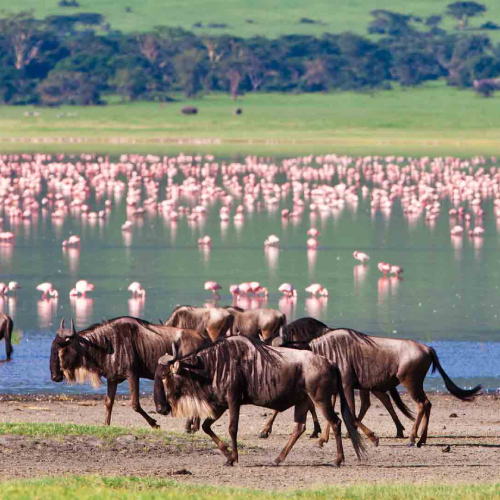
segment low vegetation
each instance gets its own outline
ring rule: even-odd
[[[2,496],[11,499],[37,498],[120,499],[155,499],[188,500],[192,499],[221,500],[245,499],[252,498],[259,500],[285,499],[290,500],[306,498],[314,500],[333,499],[421,500],[462,499],[474,500],[499,498],[500,494],[500,484],[480,485],[366,485],[331,487],[315,490],[302,490],[283,492],[276,492],[204,486],[183,485],[172,480],[131,477],[76,477],[60,478],[62,479],[43,479],[6,482],[2,483]]]

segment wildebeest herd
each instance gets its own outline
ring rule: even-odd
[[[50,362],[51,380],[57,382],[102,384],[102,377],[107,380],[106,413],[105,423],[109,426],[118,383],[128,380],[132,406],[152,427],[158,427],[157,422],[141,408],[139,397],[139,379],[154,379],[154,398],[157,414],[186,417],[186,432],[197,431],[203,418],[202,428],[213,440],[230,466],[238,461],[237,438],[241,405],[251,404],[275,411],[261,432],[260,437],[268,437],[278,413],[293,407],[295,425],[288,442],[274,462],[276,466],[284,460],[297,440],[305,432],[307,412],[312,412],[314,423],[313,438],[322,432],[315,410],[325,418],[326,426],[318,441],[320,446],[328,441],[330,430],[334,433],[337,449],[334,465],[339,466],[344,460],[340,420],[334,410],[337,396],[340,400],[341,415],[358,458],[365,456],[365,447],[357,429],[361,429],[377,447],[380,439],[361,422],[370,405],[370,393],[376,396],[388,410],[396,426],[396,437],[402,438],[404,428],[392,405],[392,401],[405,416],[414,421],[408,443],[419,447],[426,442],[432,405],[424,392],[423,383],[429,368],[440,373],[449,392],[459,399],[468,400],[480,391],[480,385],[466,391],[455,385],[443,369],[434,349],[415,341],[371,336],[347,328],[332,328],[313,318],[302,318],[288,324],[282,312],[271,309],[245,311],[239,308],[202,308],[191,306],[178,306],[166,322],[152,323],[141,319],[125,316],[102,322],[77,332],[72,320],[68,329],[63,319],[51,347]],[[229,409],[230,448],[212,431],[212,425]],[[0,338],[5,338],[7,358],[11,356],[12,320],[3,313],[0,317]],[[397,390],[401,383],[417,406],[416,418],[402,400]],[[361,409],[356,416],[354,389],[360,391]]]

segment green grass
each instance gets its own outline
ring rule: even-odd
[[[362,94],[350,92],[325,94],[246,94],[235,102],[226,95],[215,94],[196,99],[166,104],[137,102],[122,104],[117,103],[102,107],[65,107],[58,109],[36,108],[41,113],[40,117],[24,117],[23,113],[35,108],[3,107],[0,116],[0,151],[94,151],[107,153],[142,150],[152,152],[197,151],[224,154],[300,154],[328,152],[432,155],[447,154],[461,156],[476,154],[500,154],[500,94],[488,99],[482,98],[473,92],[448,87],[440,82],[418,88],[393,90]],[[187,105],[196,105],[200,112],[195,116],[181,116],[180,109]],[[59,118],[55,116],[64,110],[78,113],[75,118]],[[235,107],[242,107],[243,115],[234,115]]]
[[[12,481],[1,483],[0,498],[19,499],[29,498],[86,499],[150,499],[189,500],[193,499],[222,500],[233,500],[253,498],[259,500],[269,500],[281,498],[290,500],[297,499],[319,500],[342,499],[374,499],[387,500],[392,499],[411,500],[472,499],[470,500],[500,498],[500,484],[484,485],[366,485],[331,487],[312,490],[300,490],[283,492],[240,489],[206,486],[183,485],[171,480],[130,477],[72,477],[57,479],[41,479],[22,481]]]
[[[307,34],[319,36],[323,33],[339,33],[345,31],[351,31],[361,34],[367,34],[367,25],[371,19],[370,11],[381,8],[403,13],[409,13],[424,17],[435,14],[443,15],[450,0],[420,0],[416,3],[402,0],[386,0],[382,3],[376,0],[352,0],[348,2],[335,0],[256,0],[249,2],[242,0],[125,0],[104,2],[100,0],[79,0],[80,8],[75,9],[58,7],[58,1],[19,0],[14,3],[5,3],[7,11],[33,10],[38,17],[44,17],[48,15],[64,15],[76,12],[95,12],[103,14],[114,29],[125,31],[146,31],[157,25],[180,26],[195,33],[216,35],[226,33],[246,37],[258,35],[274,38],[286,34]],[[470,27],[477,27],[489,20],[497,22],[500,18],[500,2],[493,0],[482,0],[481,3],[487,6],[488,10],[485,15],[471,20]],[[191,28],[197,21],[207,25],[211,23],[224,23],[229,26],[225,29]],[[456,24],[455,19],[445,16],[443,27],[448,30],[453,30]],[[304,24],[298,22],[303,16],[321,22],[321,24]],[[500,38],[498,32],[488,31],[492,38]],[[132,8],[130,14],[125,11],[126,7]]]

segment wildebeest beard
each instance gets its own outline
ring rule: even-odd
[[[103,382],[101,377],[98,372],[95,371],[82,366],[76,368],[61,369],[65,378],[70,385],[77,384],[82,384],[87,382],[91,384],[95,388],[99,388]]]

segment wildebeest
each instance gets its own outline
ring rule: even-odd
[[[313,339],[321,336],[334,330],[316,318],[306,317],[294,321],[286,326],[283,330],[282,334],[284,339],[289,342],[308,342]],[[375,396],[381,401],[391,416],[396,426],[396,438],[403,438],[404,427],[400,421],[391,403],[390,397],[384,392],[372,391]],[[396,388],[392,388],[390,391],[395,403],[405,416],[414,421],[415,419],[408,407],[403,402]],[[370,406],[370,391],[362,389],[360,389],[361,408],[357,421],[361,422],[363,418]],[[267,438],[272,431],[272,427],[278,412],[274,412],[262,431],[261,430],[260,437]],[[314,407],[311,407],[311,413],[314,423],[314,430],[310,437],[315,439],[321,432],[321,428]],[[376,439],[375,444],[379,443]]]
[[[455,385],[443,369],[434,349],[416,341],[370,336],[351,329],[335,329],[305,345],[315,353],[324,356],[338,365],[341,373],[345,392],[351,411],[355,416],[354,389],[363,389],[373,391],[386,392],[402,384],[416,403],[418,411],[410,436],[410,445],[414,445],[421,422],[422,430],[417,447],[425,443],[427,439],[429,420],[432,406],[423,388],[424,379],[431,365],[433,372],[437,369],[444,381],[446,387],[451,394],[462,400],[469,400],[482,389],[480,385],[466,391]],[[355,423],[372,439],[373,433],[360,422]],[[274,342],[279,345],[287,345],[287,341],[280,338]],[[320,440],[320,444],[328,440],[328,426],[325,434]],[[288,343],[291,347],[299,344]]]
[[[286,315],[277,310],[271,309],[267,309],[245,310],[239,307],[233,306],[229,306],[224,308],[235,316],[233,329],[234,333],[255,338],[259,338],[265,342],[269,342],[278,335],[280,328],[286,326]]]
[[[339,393],[342,415],[358,458],[364,453],[364,447],[356,428],[343,391],[340,373],[337,366],[326,359],[309,352],[269,347],[257,340],[241,336],[233,336],[184,356],[172,355],[167,354],[160,359],[155,376],[155,401],[157,413],[165,415],[171,413],[175,416],[193,415],[206,418],[202,425],[203,430],[210,436],[227,459],[226,466],[238,461],[237,440],[240,406],[250,404],[282,411],[295,405],[295,428],[287,444],[275,461],[276,466],[283,461],[297,440],[305,430],[306,416],[311,400],[319,407],[329,424],[334,429],[337,446],[337,456],[334,463],[338,467],[344,459],[340,429],[341,423],[332,408],[332,395]],[[232,447],[231,452],[210,427],[229,409],[229,431]]]
[[[0,313],[0,340],[4,338],[5,339],[6,359],[10,361],[13,350],[12,343],[12,338],[13,322],[12,318],[4,313]]]
[[[142,409],[139,399],[139,378],[154,379],[158,359],[167,352],[172,352],[172,342],[179,342],[181,352],[190,352],[205,344],[207,340],[196,331],[156,325],[140,319],[124,316],[93,325],[77,333],[72,320],[70,329],[64,328],[64,319],[62,320],[51,348],[50,366],[52,382],[61,382],[64,378],[71,383],[81,383],[88,381],[95,387],[102,383],[101,376],[107,379],[106,415],[105,424],[110,425],[112,410],[118,384],[127,380],[130,388],[132,408],[146,419],[151,427],[158,427],[155,420]]]
[[[198,108],[197,108],[193,106],[186,106],[181,109],[181,113],[187,115],[194,115],[198,113]]]
[[[205,308],[185,305],[175,307],[170,317],[164,324],[166,326],[196,330],[203,336],[208,336],[213,342],[222,335],[227,334],[232,331],[234,319],[234,315],[229,311],[223,308]]]

